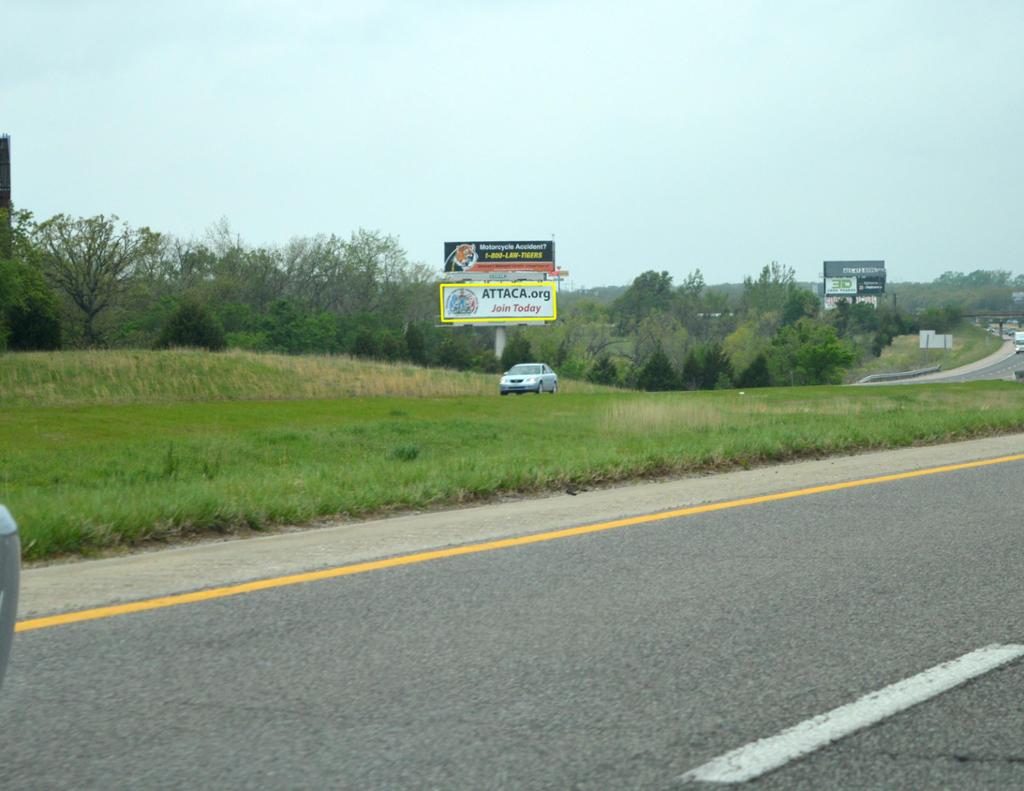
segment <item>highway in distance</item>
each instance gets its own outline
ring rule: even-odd
[[[883,788],[1024,788],[1024,739],[1020,738],[1024,692],[1024,525],[1018,496],[1024,463],[1019,459],[663,519],[138,613],[20,632],[0,697],[3,731],[0,787],[7,789],[349,788],[354,789],[658,789],[729,787],[720,761],[755,772],[743,787],[762,789]],[[827,733],[823,744],[786,753],[798,735]],[[760,772],[764,753],[734,753],[759,742],[775,763]],[[858,701],[880,715],[863,721]]]
[[[946,372],[942,371],[916,378],[904,380],[896,380],[901,383],[916,384],[1010,379],[1014,378],[1016,371],[1024,369],[1024,354],[1016,354],[1011,344],[1005,344],[1002,356],[992,355],[984,361],[963,366]],[[939,351],[935,362],[941,362],[943,353]]]

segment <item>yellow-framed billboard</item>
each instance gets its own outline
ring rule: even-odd
[[[528,322],[551,322],[557,319],[557,281],[524,282],[520,281],[496,281],[487,283],[442,283],[439,288],[440,304],[440,321],[445,324],[518,324]]]

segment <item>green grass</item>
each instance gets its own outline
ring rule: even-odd
[[[926,352],[919,348],[919,335],[897,336],[878,358],[874,358],[850,372],[845,379],[853,383],[870,374],[909,371],[940,364],[943,370],[948,370],[980,360],[998,350],[1003,341],[982,328],[968,322],[963,322],[953,330],[954,348],[950,351],[931,349]]]
[[[202,534],[302,523],[337,515],[359,517],[395,510],[479,501],[503,493],[547,490],[571,484],[581,486],[654,475],[694,473],[755,465],[779,460],[950,440],[1024,429],[1024,389],[1014,383],[993,382],[937,386],[856,388],[808,388],[656,394],[601,392],[503,398],[483,396],[306,399],[29,406],[0,390],[0,497],[20,523],[26,559],[35,560]],[[88,400],[77,390],[73,398],[56,387],[50,401]],[[113,378],[105,385],[122,399],[127,386]],[[156,385],[137,382],[139,392],[152,393]]]

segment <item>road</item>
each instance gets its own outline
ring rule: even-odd
[[[985,646],[1024,643],[1024,533],[1016,498],[1024,463],[1021,459],[733,506],[527,543],[506,544],[307,583],[19,633],[1,698],[3,788],[660,789],[702,787],[679,778],[721,755]],[[1020,738],[1024,661],[1016,660],[749,782],[757,788],[1024,788],[1024,743]]]
[[[952,371],[945,376],[939,376],[929,381],[948,382],[974,381],[1013,378],[1016,371],[1024,369],[1024,355],[1019,355],[1014,352],[982,368],[959,373]]]
[[[1001,350],[979,362],[948,371],[942,371],[912,379],[902,380],[889,383],[908,384],[974,381],[1004,379],[1013,379],[1017,370],[1024,370],[1024,355],[1015,354],[1012,343],[1005,343]]]

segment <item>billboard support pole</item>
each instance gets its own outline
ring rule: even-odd
[[[494,349],[496,358],[500,359],[503,353],[506,343],[506,334],[505,327],[500,326],[495,328],[495,344]]]

